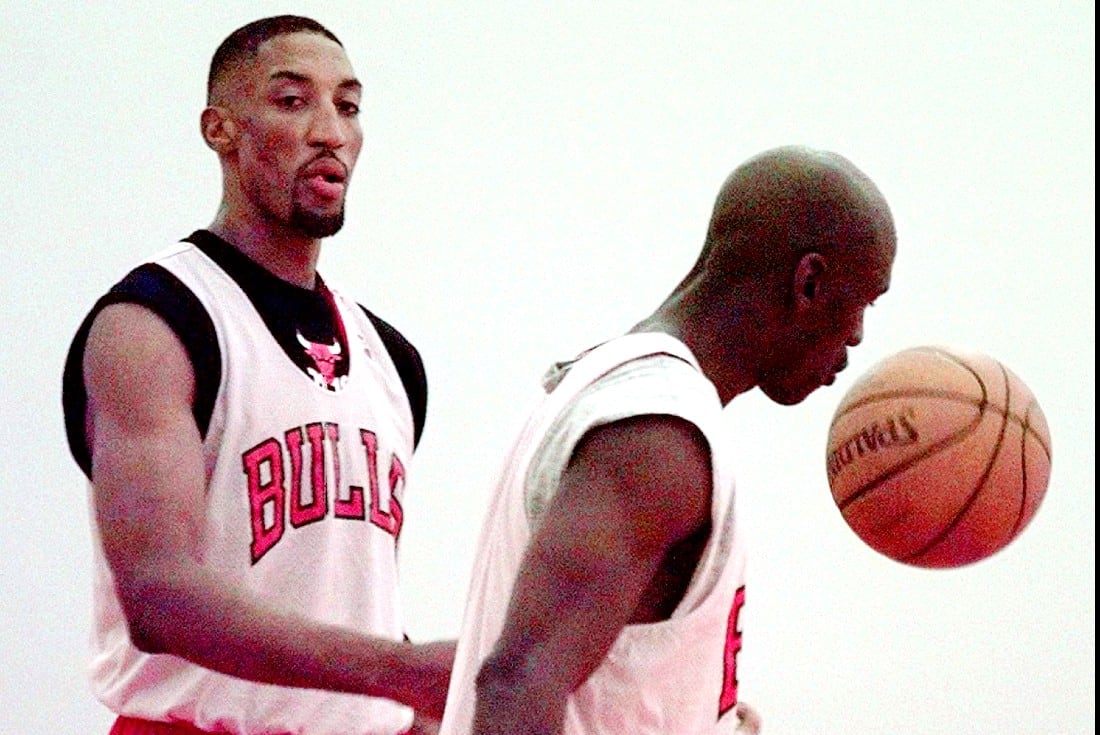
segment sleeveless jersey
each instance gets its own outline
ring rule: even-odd
[[[538,520],[581,437],[595,426],[643,414],[677,415],[697,426],[710,444],[713,469],[712,532],[683,598],[667,621],[625,626],[602,663],[568,699],[563,731],[565,735],[689,735],[736,732],[736,659],[740,646],[738,615],[744,600],[744,557],[735,532],[734,493],[720,399],[686,346],[665,333],[629,334],[596,347],[569,364],[556,365],[504,462],[481,534],[468,595],[441,735],[469,735],[475,706],[475,681],[480,665],[498,641],[522,557]]]
[[[331,288],[333,302],[345,333],[347,373],[336,386],[318,376],[327,371],[321,358],[313,378],[294,365],[237,283],[196,246],[185,242],[153,258],[193,292],[213,321],[222,360],[221,377],[203,444],[207,489],[202,554],[229,587],[237,587],[275,607],[320,621],[399,641],[403,635],[402,614],[397,596],[396,541],[402,522],[401,498],[414,443],[413,418],[400,376],[382,340],[364,311]],[[411,726],[412,710],[391,701],[355,695],[260,684],[212,672],[173,655],[141,653],[132,643],[94,523],[95,541],[93,690],[105,705],[121,715],[150,720],[185,721],[205,730],[243,735],[397,735]],[[302,345],[331,362],[333,347]]]

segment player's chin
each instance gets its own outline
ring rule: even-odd
[[[828,370],[823,373],[815,370],[808,373],[792,374],[784,375],[782,379],[761,382],[760,386],[762,391],[774,402],[781,405],[795,405],[804,401],[813,393],[819,389],[834,384],[836,377],[836,371]]]
[[[803,401],[819,386],[809,387],[798,387],[776,384],[761,384],[760,389],[769,399],[778,404],[787,406],[795,405]]]
[[[308,209],[302,206],[295,206],[291,214],[290,223],[304,233],[311,237],[320,238],[332,236],[341,230],[344,222],[344,212],[342,203],[330,209]]]

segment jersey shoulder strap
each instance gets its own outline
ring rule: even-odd
[[[390,354],[404,386],[412,411],[414,422],[414,448],[419,442],[426,418],[428,390],[426,375],[422,359],[418,351],[397,329],[365,307],[360,304],[359,306],[371,321]]]

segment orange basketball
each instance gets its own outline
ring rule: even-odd
[[[1051,443],[1047,421],[1033,393],[1016,374],[988,355],[924,346],[903,350],[877,363],[857,380],[839,403],[829,429],[826,460],[828,480],[834,499],[847,523],[863,541],[884,555],[907,564],[924,567],[959,567],[989,557],[1015,539],[1032,519],[1046,492],[1051,466]]]

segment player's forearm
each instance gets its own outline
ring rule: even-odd
[[[181,565],[170,572],[160,570],[155,574],[135,574],[119,586],[135,646],[147,652],[176,655],[208,669],[249,680],[278,685],[367,694],[396,700],[417,707],[435,704],[434,690],[445,692],[450,665],[444,654],[435,657],[413,644],[364,635],[349,629],[319,623],[271,609],[222,586],[204,568]]]

